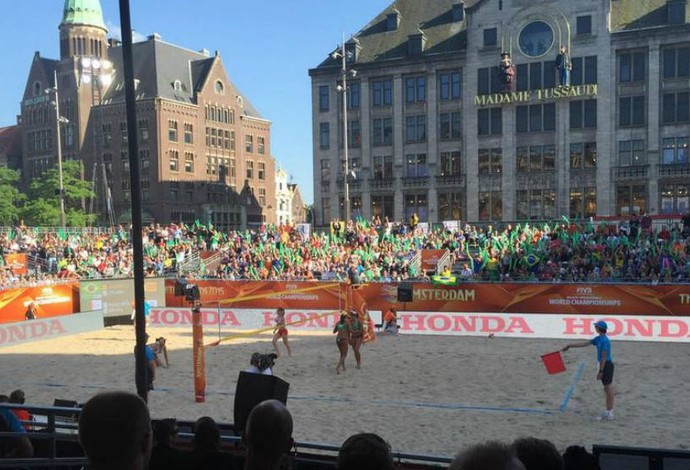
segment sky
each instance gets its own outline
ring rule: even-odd
[[[352,36],[394,0],[250,0],[130,0],[132,23],[136,40],[154,33],[160,34],[163,41],[194,50],[207,49],[213,54],[216,50],[220,53],[229,77],[265,118],[272,121],[272,153],[279,165],[292,176],[307,203],[313,203],[311,101],[309,69],[318,66],[341,41],[343,35]],[[62,18],[64,0],[0,0],[0,87],[0,127],[15,124],[34,51],[40,51],[42,57],[59,59],[59,39],[58,26]],[[101,0],[104,19],[110,31],[109,36],[119,35],[119,2],[115,0]]]

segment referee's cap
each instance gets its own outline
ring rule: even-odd
[[[605,331],[608,329],[606,321],[600,320],[594,323],[595,327],[597,327]]]

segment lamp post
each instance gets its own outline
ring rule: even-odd
[[[54,75],[54,80],[55,84],[54,88],[45,91],[54,93],[55,101],[56,125],[56,140],[57,152],[58,174],[58,190],[60,210],[60,226],[65,228],[66,224],[65,204],[64,195],[63,174],[61,141],[60,124],[70,122],[67,118],[61,116],[59,108],[59,95],[58,86],[57,73],[55,70]]]
[[[349,168],[348,130],[347,97],[347,83],[348,75],[354,77],[357,71],[347,69],[347,56],[344,34],[340,51],[335,51],[331,54],[334,59],[341,58],[341,74],[342,84],[337,86],[337,90],[342,93],[343,113],[343,125],[344,173],[344,217],[346,224],[350,219],[350,210],[349,183],[348,179],[350,171]]]

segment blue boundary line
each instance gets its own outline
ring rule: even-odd
[[[575,387],[581,378],[585,367],[585,362],[583,359],[580,363],[577,371],[574,376],[573,381],[567,391],[561,404],[559,408],[560,412],[566,412],[568,404],[574,392]]]

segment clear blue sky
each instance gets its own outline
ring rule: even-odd
[[[313,203],[310,82],[307,69],[317,66],[340,41],[343,33],[348,36],[357,32],[394,0],[253,0],[248,2],[233,0],[131,0],[132,26],[143,37],[156,32],[166,41],[193,50],[206,49],[220,52],[230,78],[250,100],[264,117],[272,121],[272,153],[299,186],[306,202]],[[38,50],[44,58],[59,58],[58,27],[62,16],[63,0],[0,0],[0,107],[0,127],[14,124],[34,51]],[[101,0],[105,21],[113,33],[119,27],[118,0]]]

